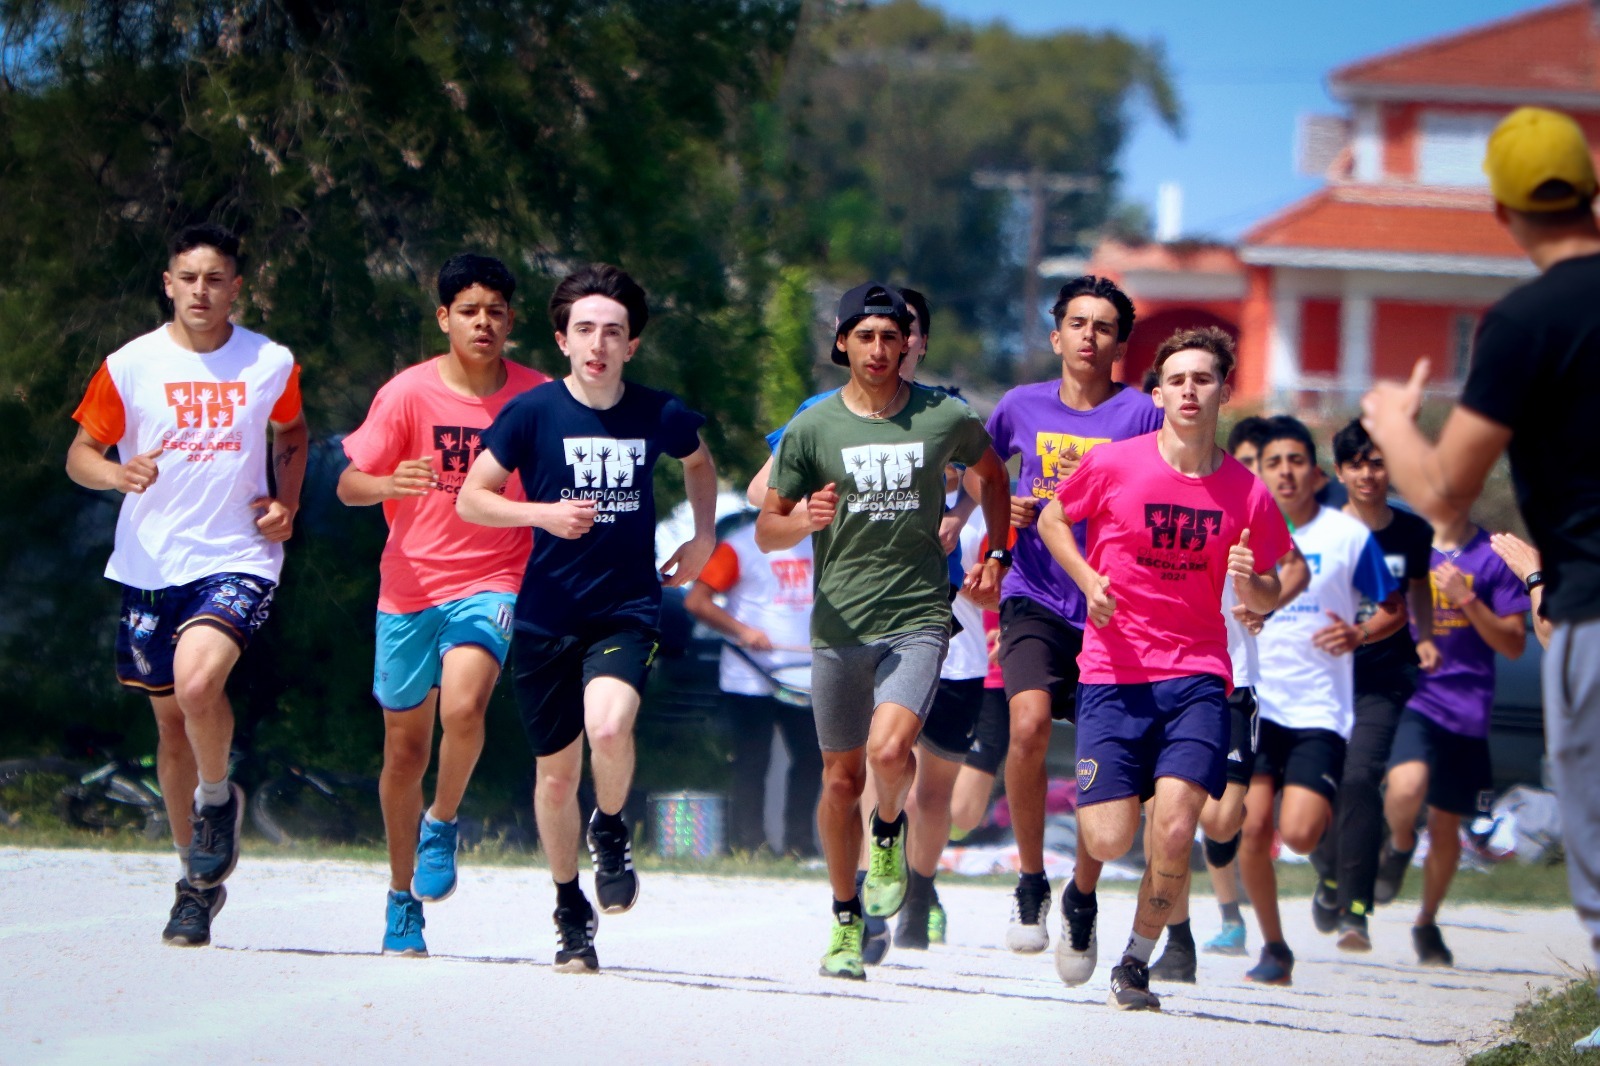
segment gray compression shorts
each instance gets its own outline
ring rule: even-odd
[[[919,630],[880,638],[862,645],[813,649],[812,702],[820,746],[824,752],[849,751],[866,746],[875,708],[887,702],[905,707],[925,722],[939,684],[939,675],[948,645],[948,632],[942,628]]]

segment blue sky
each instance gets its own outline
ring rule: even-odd
[[[1123,198],[1144,204],[1154,217],[1159,184],[1174,180],[1182,186],[1184,235],[1233,238],[1255,222],[1318,187],[1319,181],[1295,174],[1293,150],[1298,115],[1343,112],[1326,90],[1327,72],[1346,63],[1546,5],[1522,0],[1458,0],[1446,5],[1413,0],[1344,0],[1340,3],[1287,3],[1282,0],[1231,0],[1201,5],[1189,0],[1131,0],[1093,5],[1052,0],[925,0],[957,17],[982,24],[998,19],[1023,32],[1047,32],[1060,29],[1115,30],[1135,40],[1162,42],[1185,114],[1184,136],[1174,139],[1147,108],[1137,113],[1136,131],[1119,162]]]

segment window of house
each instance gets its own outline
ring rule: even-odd
[[[1454,358],[1454,376],[1457,381],[1464,381],[1470,368],[1475,336],[1478,324],[1478,315],[1470,313],[1460,313],[1454,316],[1452,323],[1452,350]]]
[[[1501,116],[1497,114],[1480,114],[1445,112],[1424,112],[1420,119],[1420,141],[1418,157],[1418,179],[1425,184],[1461,186],[1482,186],[1488,183],[1482,169],[1488,138]]]

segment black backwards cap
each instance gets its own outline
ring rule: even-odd
[[[838,349],[836,341],[840,333],[852,327],[857,320],[867,317],[880,316],[892,318],[905,330],[909,330],[912,314],[901,295],[896,289],[878,282],[869,282],[851,289],[842,295],[839,301],[836,322],[835,343],[830,346],[830,355],[834,364],[848,366],[848,357]]]

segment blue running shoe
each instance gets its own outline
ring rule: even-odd
[[[1576,1041],[1573,1045],[1573,1050],[1578,1052],[1591,1051],[1600,1051],[1600,1027],[1597,1027],[1594,1031]]]
[[[867,965],[879,965],[887,955],[892,942],[891,932],[887,919],[879,917],[865,916],[864,926],[860,952],[863,962]]]
[[[434,821],[424,814],[421,820],[414,873],[410,886],[411,895],[422,902],[437,902],[448,898],[457,888],[456,855],[459,843],[457,822]]]
[[[1234,922],[1225,920],[1219,933],[1204,944],[1202,949],[1205,953],[1229,956],[1245,956],[1247,952],[1246,928],[1243,922]]]
[[[382,950],[382,954],[412,957],[427,957],[428,953],[421,931],[425,925],[422,902],[409,893],[390,890],[387,899],[387,923]]]
[[[1284,986],[1290,986],[1292,982],[1292,972],[1295,960],[1292,952],[1284,944],[1277,953],[1270,944],[1263,947],[1258,964],[1247,972],[1245,976],[1247,980],[1257,983]]]

